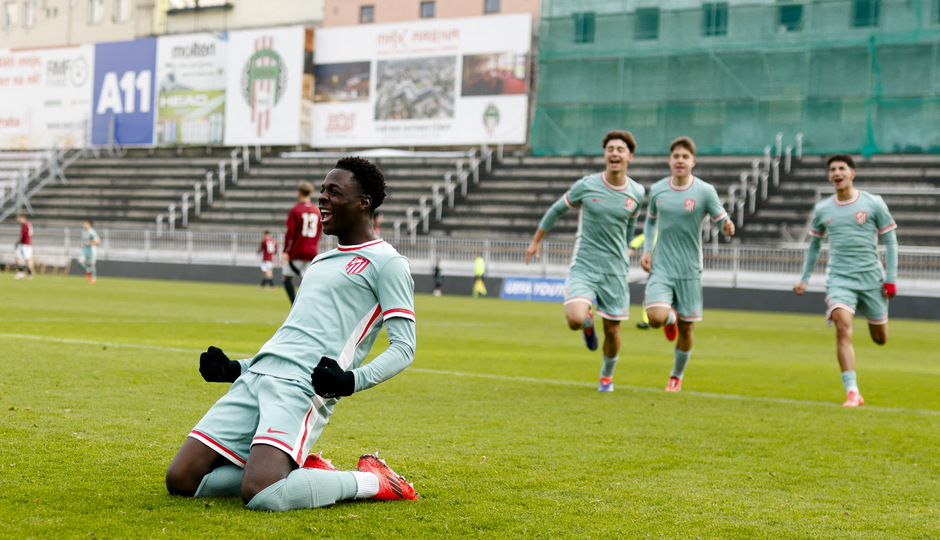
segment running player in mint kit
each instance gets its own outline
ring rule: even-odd
[[[326,506],[341,500],[360,498],[384,500],[417,498],[412,486],[372,454],[362,455],[356,471],[339,471],[318,454],[308,454],[341,397],[373,387],[401,372],[413,361],[416,344],[413,284],[407,259],[373,233],[372,215],[385,198],[385,180],[377,166],[363,159],[350,157],[339,160],[322,184],[318,202],[324,232],[338,237],[338,247],[315,258],[305,275],[287,319],[253,358],[231,362],[217,347],[211,347],[200,357],[200,373],[209,382],[234,382],[228,392],[214,404],[191,432],[171,463],[166,476],[166,486],[171,494],[199,497],[240,495],[249,509],[277,511]],[[387,331],[389,347],[366,365],[361,365],[384,325]]]
[[[621,346],[620,328],[621,322],[629,319],[629,296],[628,277],[629,269],[628,240],[633,238],[637,219],[644,199],[645,188],[626,175],[627,168],[634,155],[636,143],[631,133],[617,130],[607,133],[603,141],[606,171],[582,177],[557,201],[545,213],[525,255],[526,263],[539,255],[541,241],[563,213],[570,209],[579,208],[580,218],[576,244],[567,281],[564,305],[566,318],[569,328],[582,331],[587,347],[594,352],[599,346],[591,308],[596,298],[598,315],[603,319],[604,341],[598,392],[613,391],[612,377],[618,360]]]
[[[671,142],[669,160],[671,175],[656,182],[650,189],[648,213],[644,229],[645,238],[644,253],[641,257],[640,264],[650,275],[647,283],[644,303],[649,319],[649,325],[654,328],[663,327],[667,338],[672,341],[678,338],[674,352],[674,364],[665,390],[672,392],[681,391],[682,381],[694,341],[694,323],[702,320],[703,302],[701,279],[702,267],[701,231],[706,215],[711,216],[713,223],[721,223],[724,235],[733,236],[735,228],[712,185],[691,174],[695,164],[696,146],[690,137],[680,137]]]
[[[856,407],[865,404],[858,388],[855,367],[855,351],[852,343],[854,314],[858,311],[868,319],[870,335],[875,343],[882,345],[886,343],[888,335],[888,300],[896,295],[896,282],[898,262],[897,226],[881,196],[856,189],[853,185],[857,165],[849,155],[837,154],[827,159],[829,180],[835,188],[837,194],[816,204],[810,231],[811,237],[800,282],[793,287],[795,293],[802,296],[817,261],[824,236],[829,236],[830,252],[826,290],[827,318],[836,325],[837,356],[847,397],[843,405],[847,407]],[[886,248],[887,270],[883,268],[877,253],[878,236],[883,237]]]

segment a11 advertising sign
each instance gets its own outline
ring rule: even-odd
[[[94,98],[92,116],[92,143],[96,145],[108,144],[112,124],[114,141],[121,145],[149,145],[153,143],[155,82],[156,38],[95,44],[95,57]]]

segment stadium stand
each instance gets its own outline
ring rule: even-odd
[[[45,226],[79,226],[84,219],[93,219],[97,228],[153,228],[156,216],[166,212],[169,204],[179,204],[183,193],[193,193],[194,182],[204,182],[207,171],[217,171],[219,161],[227,158],[228,152],[218,155],[174,155],[170,151],[153,154],[145,150],[129,150],[123,157],[82,157],[65,169],[66,182],[49,184],[30,199],[36,223]]]
[[[442,219],[432,225],[432,234],[459,236],[510,236],[528,238],[533,234],[549,205],[558,200],[575,181],[585,175],[603,171],[603,156],[562,157],[530,156],[507,156],[501,161],[452,209],[445,210]],[[714,185],[723,201],[727,200],[729,187],[736,186],[742,172],[748,170],[756,156],[699,156],[694,173]],[[636,156],[629,166],[628,175],[648,190],[653,183],[669,174],[666,156]],[[577,212],[567,212],[559,221],[551,233],[557,239],[572,239],[576,233],[578,218]],[[641,232],[645,218],[645,202],[644,210],[639,219],[637,233]]]
[[[940,246],[940,156],[923,154],[905,155],[876,155],[869,158],[856,157],[857,167],[856,188],[882,195],[898,225],[898,239],[902,246]],[[742,240],[748,243],[760,243],[804,241],[815,202],[833,193],[825,173],[825,156],[804,156],[803,160],[794,161],[790,173],[781,173],[780,185],[771,189],[767,200],[758,202],[757,212],[746,217],[746,224],[741,231]]]

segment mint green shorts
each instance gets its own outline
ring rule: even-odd
[[[326,404],[322,415],[314,407],[313,398],[299,382],[250,372],[241,375],[232,385],[228,392],[213,405],[188,435],[205,444],[236,465],[243,467],[254,444],[268,444],[284,451],[300,466],[303,462],[328,420],[331,406]]]
[[[676,279],[658,277],[655,271],[648,279],[645,291],[644,306],[647,310],[652,307],[675,307],[678,318],[684,321],[691,322],[701,321],[703,314],[703,292],[700,278]]]
[[[565,305],[579,301],[593,304],[596,298],[597,306],[597,314],[605,319],[618,321],[629,320],[630,292],[626,275],[599,274],[577,267],[572,267],[566,281]]]
[[[883,296],[881,287],[870,289],[854,289],[829,285],[827,289],[826,299],[827,307],[827,319],[831,318],[832,311],[839,308],[847,309],[854,315],[857,311],[867,318],[870,324],[886,324],[888,320],[888,299]]]

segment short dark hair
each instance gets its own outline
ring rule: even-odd
[[[637,145],[633,136],[629,131],[619,130],[612,130],[607,133],[603,139],[602,148],[606,150],[606,145],[612,140],[619,139],[625,142],[631,153],[635,152]]]
[[[852,170],[856,170],[856,164],[853,158],[846,154],[835,154],[828,157],[827,162],[827,168],[835,161],[840,161],[846,163]]]
[[[386,196],[386,184],[383,173],[375,164],[365,159],[358,157],[349,156],[339,159],[334,168],[349,171],[363,189],[364,194],[370,197],[372,201],[371,207],[373,211],[381,205]]]
[[[670,155],[676,147],[680,146],[686,148],[694,157],[696,154],[696,147],[694,141],[690,137],[686,136],[682,136],[673,140],[670,144]]]
[[[302,181],[297,185],[297,190],[300,195],[304,197],[308,197],[312,194],[314,189],[312,184],[306,181]]]

